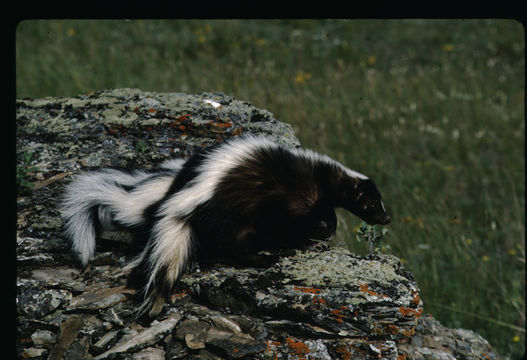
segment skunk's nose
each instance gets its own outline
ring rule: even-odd
[[[390,223],[391,222],[391,218],[387,215],[386,215],[383,220],[381,224],[384,225],[386,225]]]

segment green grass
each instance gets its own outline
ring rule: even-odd
[[[30,21],[21,23],[17,29],[17,97],[71,96],[105,88],[136,87],[146,91],[223,91],[273,112],[277,118],[293,125],[303,145],[326,153],[373,178],[381,190],[392,219],[387,237],[391,252],[400,257],[415,276],[421,288],[425,309],[447,326],[472,329],[484,336],[501,353],[515,359],[523,354],[525,337],[525,216],[524,32],[520,23],[505,20],[389,21]],[[355,251],[364,253],[368,245],[354,241],[359,219],[339,210],[339,241],[348,243]]]

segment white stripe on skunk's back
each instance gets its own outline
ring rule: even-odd
[[[219,182],[228,174],[230,170],[243,164],[246,160],[251,158],[258,149],[263,148],[275,148],[279,146],[266,139],[250,136],[231,141],[211,151],[198,169],[198,175],[191,181],[184,186],[184,191],[180,191],[176,193],[161,206],[158,215],[163,216],[170,216],[183,217],[189,214],[198,206],[211,199]]]
[[[363,180],[369,179],[368,177],[356,171],[350,169],[335,160],[324,154],[321,154],[309,149],[293,149],[291,150],[297,157],[302,157],[307,159],[314,164],[314,163],[321,162],[334,165],[340,168],[349,176],[353,178],[357,178]]]

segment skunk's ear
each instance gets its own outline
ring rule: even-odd
[[[360,187],[361,180],[356,178],[349,177],[344,174],[340,174],[336,177],[334,186],[335,192],[335,205],[341,207],[348,207],[350,203],[358,201],[363,194],[361,191],[361,185]]]

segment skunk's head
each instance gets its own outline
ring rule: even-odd
[[[353,193],[352,207],[350,211],[359,217],[370,225],[379,224],[384,225],[389,224],[391,220],[385,209],[381,195],[373,181],[370,178],[365,180],[360,180]]]
[[[341,180],[338,193],[337,206],[341,206],[348,210],[366,222],[371,225],[379,224],[384,225],[388,224],[391,220],[383,204],[381,195],[373,181],[367,177],[356,179],[358,178],[347,178]]]

